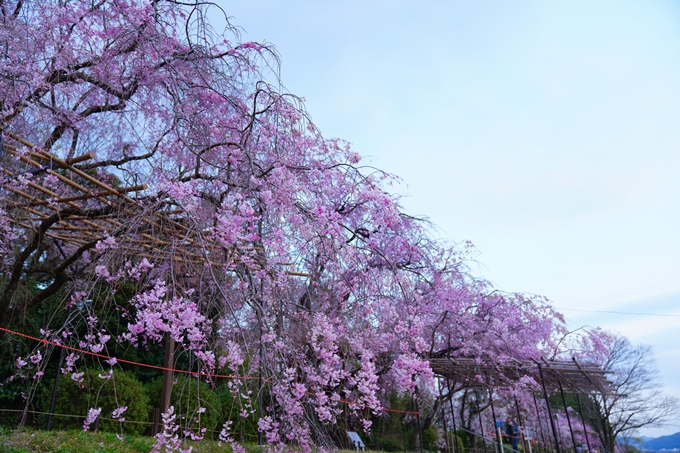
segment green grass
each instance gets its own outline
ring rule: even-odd
[[[19,430],[0,430],[0,453],[40,453],[44,452],[67,453],[146,453],[150,451],[153,445],[153,438],[127,436],[121,441],[113,433],[94,433],[79,431],[42,431],[23,429]]]
[[[112,433],[96,433],[80,431],[44,431],[28,429],[11,430],[0,427],[0,453],[140,453],[149,453],[154,443],[154,438],[128,435],[120,440]],[[231,453],[231,448],[224,443],[220,446],[217,441],[209,440],[205,440],[198,442],[185,442],[183,449],[193,445],[193,453]],[[263,448],[255,445],[246,445],[247,453],[263,453]],[[337,453],[357,453],[349,450],[341,450]]]
[[[133,436],[127,435],[120,441],[114,433],[95,433],[79,431],[43,431],[27,429],[20,429],[14,430],[0,429],[0,453],[131,453],[148,453],[156,440],[150,437]],[[230,453],[231,449],[225,444],[219,445],[217,441],[209,440],[205,440],[198,442],[186,442],[183,449],[193,445],[193,451],[197,453]],[[260,453],[262,448],[247,446],[248,453]]]

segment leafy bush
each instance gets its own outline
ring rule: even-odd
[[[221,381],[213,388],[204,381],[185,374],[175,374],[171,398],[171,404],[175,409],[175,414],[183,427],[187,427],[197,433],[200,426],[207,428],[206,438],[217,438],[217,434],[222,428],[227,419],[232,421],[231,430],[234,437],[245,442],[256,442],[258,435],[257,418],[252,415],[246,418],[241,416],[240,412],[245,409],[244,402],[233,398],[232,394],[225,381]],[[146,391],[150,398],[150,409],[160,406],[160,398],[162,386],[162,377],[158,377],[145,385]],[[251,410],[257,412],[257,398],[253,397],[250,401],[252,405]],[[202,414],[198,414],[199,408],[206,408]]]
[[[468,434],[462,430],[458,430],[457,432],[449,431],[449,439],[452,450],[454,448],[457,453],[465,453],[465,446],[468,440]]]
[[[389,437],[381,439],[379,446],[382,451],[389,452],[396,452],[403,451],[404,449],[403,441],[401,441],[398,439]]]
[[[86,416],[90,408],[102,408],[98,429],[113,432],[120,432],[121,426],[124,433],[131,434],[141,434],[147,426],[138,422],[147,422],[149,410],[148,398],[141,383],[136,379],[132,373],[116,370],[111,379],[103,379],[98,376],[106,374],[100,370],[89,369],[84,373],[82,385],[65,376],[60,377],[54,414]],[[52,426],[57,429],[82,428],[84,419],[80,417],[67,417],[57,416],[53,417]],[[126,420],[123,424],[114,420],[103,420],[106,418],[111,419],[113,410],[126,405],[128,409],[120,416]],[[49,408],[49,399],[43,403],[45,407]]]
[[[428,446],[434,447],[438,439],[438,434],[436,429],[433,425],[422,431],[422,437],[423,447],[428,448]]]
[[[205,381],[184,374],[175,375],[170,404],[174,407],[178,423],[181,419],[182,427],[189,428],[197,434],[200,428],[204,427],[210,430],[220,430],[221,411],[221,403],[218,395]],[[148,382],[145,387],[152,404],[150,410],[154,407],[159,407],[162,384],[162,376]],[[205,412],[200,413],[199,408],[205,408]],[[212,433],[207,433],[209,438]]]

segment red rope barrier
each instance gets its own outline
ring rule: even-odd
[[[18,332],[8,329],[0,327],[0,331],[35,341],[40,343],[44,346],[51,345],[82,354],[85,354],[107,360],[115,359],[117,362],[164,371],[168,371],[186,374],[197,377],[207,377],[223,379],[259,380],[261,378],[254,376],[224,375],[220,374],[197,372],[190,371],[153,365],[121,359],[77,348],[52,341],[45,338],[40,338]],[[381,407],[380,410],[387,412],[409,414],[413,415],[420,414],[419,412],[405,411]],[[337,402],[343,403],[361,409],[370,408],[365,405],[361,407],[355,402],[339,399]],[[313,392],[305,392],[306,395],[315,396]],[[268,379],[262,379],[269,384],[273,383]]]

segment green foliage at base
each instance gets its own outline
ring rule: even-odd
[[[252,415],[245,419],[238,414],[245,408],[241,406],[245,402],[234,398],[225,382],[221,382],[214,389],[203,380],[188,375],[176,374],[171,396],[171,404],[175,409],[175,414],[180,414],[190,420],[190,424],[183,420],[182,425],[187,425],[198,432],[200,419],[200,427],[204,427],[208,430],[205,434],[207,438],[217,438],[217,434],[228,419],[232,421],[232,433],[237,439],[241,438],[245,442],[255,441],[257,437],[257,429],[256,418]],[[145,389],[150,398],[151,408],[160,406],[160,398],[162,386],[162,377],[158,377],[145,385]],[[253,406],[251,410],[256,410],[257,401],[253,398],[251,402]],[[205,408],[204,412],[199,414],[199,408]]]
[[[171,405],[175,408],[175,413],[187,418],[190,422],[183,421],[181,426],[186,426],[197,432],[199,425],[210,430],[218,430],[221,414],[221,407],[220,400],[216,392],[209,387],[205,382],[187,375],[176,375],[171,396]],[[160,398],[162,386],[162,376],[145,385],[147,393],[151,398],[151,407],[160,407]],[[199,414],[199,408],[205,408],[205,412]]]
[[[100,370],[86,370],[82,384],[78,384],[67,376],[62,376],[59,382],[57,397],[55,407],[55,414],[68,414],[85,416],[90,408],[102,408],[98,427],[99,431],[120,432],[122,426],[123,433],[130,434],[141,434],[147,426],[138,422],[147,422],[149,411],[148,398],[141,383],[131,373],[118,370],[114,371],[113,378],[106,380],[98,376],[106,374]],[[53,418],[52,427],[56,429],[82,429],[84,418],[70,418],[57,416]],[[124,423],[103,419],[110,418],[113,411],[122,406],[129,407],[122,415],[125,419]],[[38,426],[46,426],[41,421]]]
[[[143,437],[127,435],[121,438],[112,433],[73,431],[42,431],[25,429],[9,430],[0,428],[0,453],[132,453],[146,453],[150,452],[154,444],[155,439],[151,437]],[[203,453],[232,453],[231,448],[227,445],[210,440],[203,440],[199,442],[185,441],[182,446],[183,450],[193,446],[193,451],[199,451]],[[246,444],[246,453],[263,453],[263,448],[253,444]]]
[[[403,452],[405,448],[409,451],[415,450],[413,433],[415,428],[415,419],[407,414],[396,412],[384,412],[378,417],[373,418],[373,424],[371,427],[370,437],[365,438],[364,440],[368,449],[379,451],[394,452]],[[410,395],[394,392],[386,396],[387,402],[386,406],[394,410],[403,411],[407,411],[412,410]],[[361,435],[362,431],[350,424],[347,428],[349,430],[357,430]],[[344,437],[344,431],[339,434]]]
[[[423,446],[429,450],[436,447],[435,446],[438,439],[438,434],[436,429],[433,425],[422,431],[422,438]]]
[[[398,440],[394,438],[386,438],[382,440],[380,446],[382,451],[389,452],[396,452],[403,451],[403,443]]]
[[[0,453],[145,453],[149,453],[154,445],[154,438],[126,435],[122,439],[111,433],[72,431],[43,431],[26,429],[12,430],[0,428]],[[193,451],[203,453],[232,453],[230,446],[216,441],[205,439],[199,442],[185,441],[182,446],[183,450],[193,446]],[[247,442],[244,446],[247,453],[263,453],[266,448]],[[339,453],[356,453],[355,451],[339,450]]]
[[[449,431],[448,435],[449,439],[449,444],[456,453],[465,453],[466,451],[465,445],[467,444],[468,438],[468,434],[461,430],[456,431],[458,432]]]
[[[79,431],[49,431],[19,430],[13,431],[4,429],[0,434],[0,453],[41,453],[45,452],[68,453],[147,453],[152,449],[154,438],[126,436],[121,440],[112,433],[95,433]]]

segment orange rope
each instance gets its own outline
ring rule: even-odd
[[[40,338],[18,332],[8,329],[0,327],[1,331],[38,342],[45,346],[50,345],[79,353],[93,356],[107,360],[115,359],[117,362],[159,370],[186,374],[197,377],[206,377],[226,379],[260,380],[260,377],[252,376],[226,375],[210,373],[196,372],[153,365],[116,358],[109,356],[54,342],[44,338]],[[420,415],[419,412],[399,410],[381,407],[380,410],[387,412],[399,413],[415,415]],[[342,403],[361,409],[369,408],[369,406],[360,406],[355,402],[339,399],[334,401]],[[308,395],[315,396],[313,392],[304,392]],[[271,384],[272,382],[266,378],[262,380]]]

